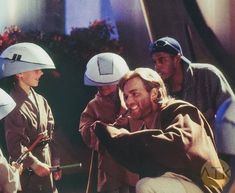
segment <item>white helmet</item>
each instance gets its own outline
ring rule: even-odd
[[[56,68],[52,60],[48,54],[39,46],[33,43],[23,42],[25,43],[18,43],[11,46],[4,50],[0,57],[0,79],[6,77],[14,75],[18,73],[35,70],[42,69],[52,69]]]
[[[94,86],[100,86],[117,84],[119,80],[125,73],[129,71],[129,68],[127,64],[124,59],[120,56],[114,53],[110,53],[109,52],[105,53],[101,53],[94,56],[88,61],[85,74],[84,77],[84,83],[85,85]]]
[[[0,121],[3,118],[13,110],[16,105],[16,104],[12,98],[3,90],[0,87]]]
[[[216,132],[215,131],[216,142],[218,147],[218,151],[221,153],[229,154],[231,155],[235,155],[235,98],[229,98],[220,106],[216,114],[215,126]]]

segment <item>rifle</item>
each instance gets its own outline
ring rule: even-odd
[[[82,167],[82,163],[74,163],[76,164],[71,164],[60,166],[52,166],[50,169],[51,172],[57,172],[64,169],[76,168],[77,167],[81,168]]]
[[[48,136],[47,136],[46,132],[41,132],[43,133],[39,133],[37,138],[36,139],[29,148],[28,148],[20,155],[16,161],[17,164],[21,164],[31,151],[40,143],[45,140],[48,140]]]

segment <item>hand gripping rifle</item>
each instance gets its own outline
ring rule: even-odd
[[[43,133],[39,133],[37,138],[36,139],[29,148],[28,148],[20,155],[16,161],[17,164],[21,164],[24,160],[29,154],[37,145],[43,141],[48,139],[48,137],[46,133],[47,132],[41,132]]]
[[[21,164],[31,151],[39,144],[44,141],[47,141],[48,139],[48,135],[47,137],[46,132],[41,132],[43,133],[40,133],[36,139],[30,147],[20,155],[16,161],[17,164]],[[82,163],[75,163],[77,164],[73,164],[61,166],[54,166],[50,168],[51,173],[52,172],[56,172],[59,171],[63,169],[67,169],[71,168],[82,167]]]

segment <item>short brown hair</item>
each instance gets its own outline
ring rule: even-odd
[[[156,102],[163,104],[165,104],[169,101],[170,97],[168,96],[166,88],[164,83],[162,79],[159,74],[155,71],[149,68],[136,68],[135,70],[127,72],[120,80],[119,83],[119,87],[123,93],[124,89],[124,87],[127,81],[133,78],[138,77],[143,81],[145,88],[149,93],[153,88],[157,88],[159,92],[159,96]]]

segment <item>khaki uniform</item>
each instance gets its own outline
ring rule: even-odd
[[[54,127],[54,119],[50,108],[45,98],[38,94],[31,88],[31,93],[32,101],[29,97],[21,88],[16,85],[11,92],[11,96],[15,101],[17,105],[15,109],[6,117],[5,122],[6,141],[9,154],[12,160],[16,160],[23,152],[25,148],[30,146],[37,138],[39,133],[46,131],[48,135],[52,139],[49,144],[41,144],[35,147],[32,152],[32,155],[29,155],[23,162],[24,166],[24,170],[21,178],[22,192],[27,193],[37,193],[41,192],[46,193],[57,193],[57,191],[53,179],[52,175],[44,177],[40,177],[34,174],[27,169],[34,163],[38,160],[49,165],[52,163],[51,157],[58,159],[57,154],[56,156],[55,151],[51,151],[52,147],[54,147],[53,133]]]

